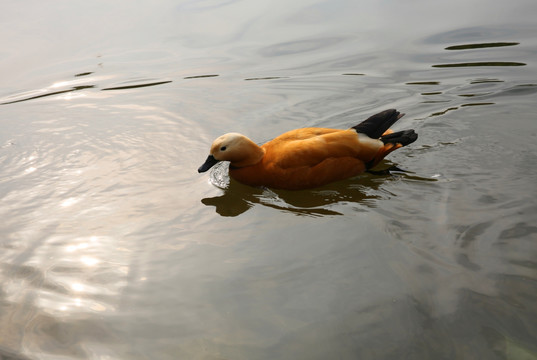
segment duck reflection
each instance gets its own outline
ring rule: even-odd
[[[315,189],[293,191],[285,190],[278,190],[244,185],[231,178],[227,174],[227,166],[220,166],[211,172],[210,178],[212,183],[223,190],[223,195],[201,199],[202,203],[208,206],[214,206],[217,213],[222,216],[238,216],[257,204],[303,216],[328,216],[343,215],[343,213],[337,210],[337,204],[355,203],[370,207],[375,207],[375,200],[382,198],[386,193],[378,190],[387,181],[396,180],[402,176],[415,178],[386,160],[381,166],[386,169],[360,175],[360,176],[326,185]]]

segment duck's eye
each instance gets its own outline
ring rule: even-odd
[[[220,149],[220,151],[224,151],[228,148],[226,146],[222,146]]]

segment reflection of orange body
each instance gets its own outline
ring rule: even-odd
[[[373,116],[356,126],[346,130],[323,128],[306,128],[289,131],[260,146],[241,134],[233,133],[226,134],[216,139],[212,144],[210,154],[206,161],[197,171],[204,172],[219,161],[230,161],[230,176],[242,183],[254,186],[265,186],[274,188],[294,190],[312,188],[357,175],[375,166],[387,155],[398,148],[414,142],[418,135],[412,130],[393,132],[388,128],[404,115],[394,110],[387,110]]]

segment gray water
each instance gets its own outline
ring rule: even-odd
[[[146,2],[122,1],[4,1],[0,15],[0,104],[0,359],[537,359],[537,65],[537,4],[534,0],[416,1],[190,1]],[[230,181],[223,166],[201,176],[196,170],[206,158],[212,140],[225,132],[240,132],[261,143],[291,129],[307,126],[346,128],[387,107],[406,113],[394,129],[414,128],[420,137],[415,143],[390,155],[379,168],[395,165],[407,171],[385,175],[364,175],[313,190],[292,192],[253,188]]]

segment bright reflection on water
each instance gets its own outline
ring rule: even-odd
[[[535,2],[531,0],[430,2],[326,1],[221,1],[142,2],[38,2],[3,4],[2,21],[0,171],[0,359],[537,359],[537,225],[535,97],[537,93]],[[225,132],[241,131],[260,144],[289,129],[307,126],[348,127],[385,108],[396,108],[407,114],[396,128],[415,128],[419,141],[390,155],[382,167],[394,165],[406,171],[358,177],[311,190],[294,192],[244,186],[228,178],[225,163],[203,176],[197,173],[213,139]]]

